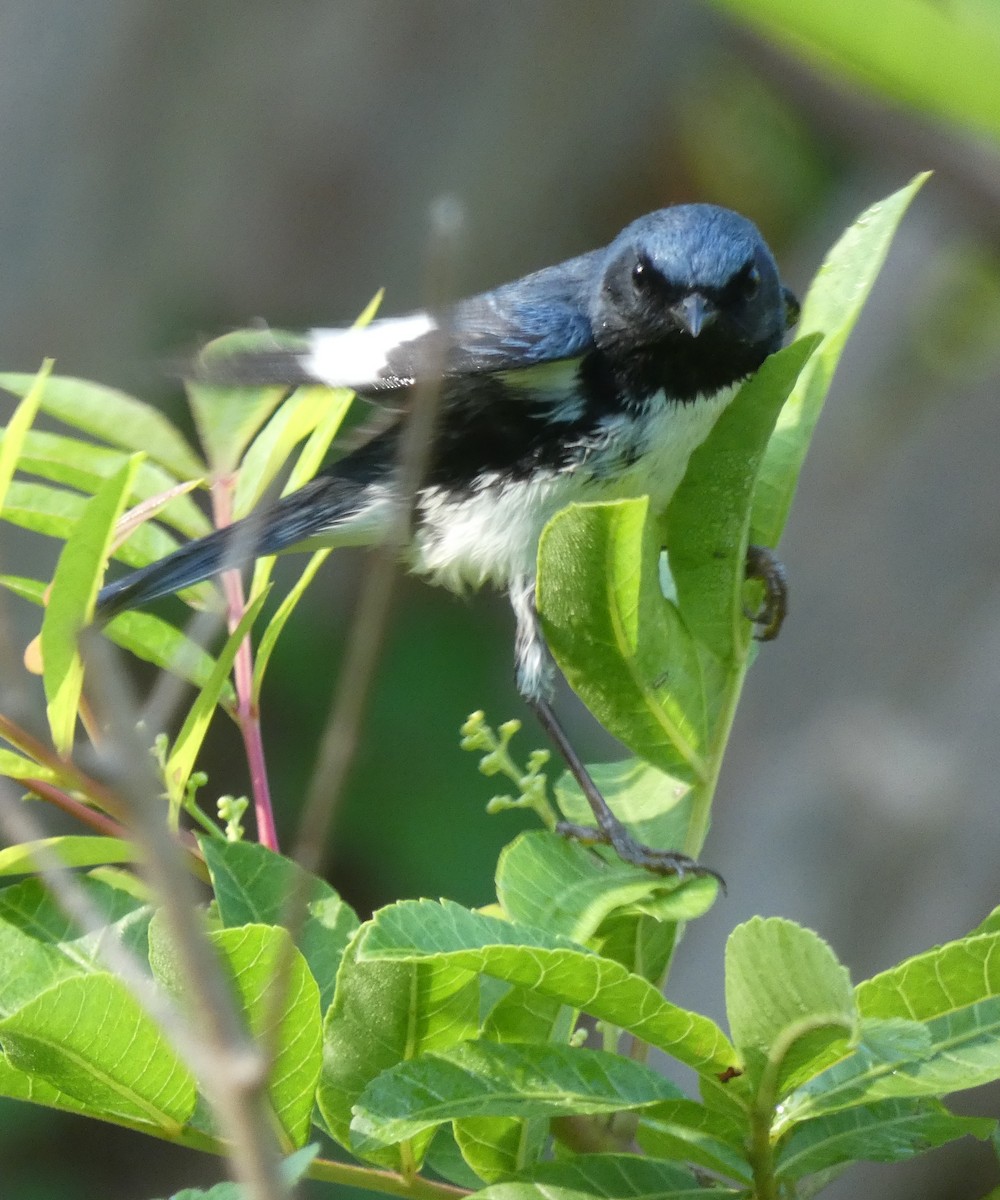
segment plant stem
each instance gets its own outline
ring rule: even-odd
[[[236,652],[233,669],[234,685],[237,699],[235,717],[244,744],[255,811],[258,841],[267,848],[278,853],[279,847],[271,800],[260,722],[259,708],[253,698],[253,662],[251,638],[247,636]],[[231,632],[237,626],[245,611],[246,605],[242,578],[238,570],[223,572],[222,583],[227,605],[227,620]],[[232,524],[233,514],[232,505],[235,488],[235,476],[229,475],[216,480],[212,487],[213,517],[218,528]]]

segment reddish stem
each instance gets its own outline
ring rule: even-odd
[[[234,684],[237,699],[235,718],[243,740],[248,765],[259,843],[278,853],[279,847],[271,800],[260,722],[259,709],[253,699],[253,664],[251,640],[248,634],[236,652],[233,668]],[[222,584],[227,603],[227,619],[230,632],[238,625],[246,606],[242,577],[238,569],[222,573]],[[222,527],[233,523],[232,503],[236,479],[230,475],[216,480],[212,488],[213,515],[217,526]]]

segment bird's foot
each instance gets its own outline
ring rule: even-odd
[[[613,826],[606,830],[590,826],[561,821],[556,827],[556,833],[585,845],[609,845],[623,861],[659,875],[674,876],[681,880],[688,876],[714,878],[725,893],[726,887],[723,877],[716,871],[677,851],[658,849],[644,844],[634,839],[616,819]]]
[[[747,550],[746,561],[746,578],[760,581],[764,588],[764,598],[760,608],[755,611],[744,607],[744,614],[756,627],[754,637],[759,641],[770,641],[777,637],[788,610],[788,588],[786,572],[781,562],[769,548],[752,544]]]

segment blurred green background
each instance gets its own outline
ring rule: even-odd
[[[197,5],[185,0],[5,0],[0,18],[0,365],[27,371],[52,354],[60,371],[116,384],[180,413],[180,396],[156,366],[165,356],[259,316],[286,327],[350,320],[381,285],[388,313],[422,303],[430,205],[444,193],[463,202],[468,228],[456,286],[470,293],[603,243],[636,214],[676,201],[709,200],[738,208],[760,224],[793,287],[803,291],[826,248],[861,209],[927,167],[937,172],[915,204],[846,356],[809,460],[782,552],[792,580],[791,618],[752,671],[729,753],[706,856],[728,879],[730,896],[688,935],[672,979],[673,998],[721,1018],[722,948],[729,929],[753,912],[787,915],[821,931],[858,979],[971,927],[997,902],[1000,751],[1000,7],[995,0],[673,0],[367,0]],[[330,852],[330,879],[363,911],[402,894],[487,902],[495,856],[523,820],[482,811],[493,790],[457,746],[461,720],[481,706],[495,722],[523,712],[510,681],[510,616],[496,596],[460,600],[405,582],[364,739]],[[0,1195],[18,1200],[148,1198],[219,1176],[214,1161],[41,1109],[0,1103]],[[264,724],[282,834],[289,840],[334,685],[363,558],[344,552],[330,561],[283,638],[265,697]],[[857,1168],[824,1195],[974,1199],[1000,1180],[989,1148],[959,1143],[907,1166]],[[236,735],[220,725],[207,764],[215,792],[244,787]],[[593,760],[619,752],[569,695],[559,699],[576,741]],[[43,572],[55,549],[2,529],[4,568]],[[20,644],[37,630],[37,613],[10,601],[5,613]],[[997,1115],[996,1089],[962,1100],[959,1109]],[[543,740],[527,720],[522,752]]]

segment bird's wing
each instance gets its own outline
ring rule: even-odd
[[[201,367],[198,373],[214,382],[249,385],[319,383],[333,387],[345,387],[392,402],[421,378],[450,378],[511,371],[580,356],[594,344],[586,303],[599,252],[592,252],[458,303],[439,321],[426,312],[378,320],[365,327],[312,330],[301,338],[276,340],[274,346],[259,350],[240,350]]]

